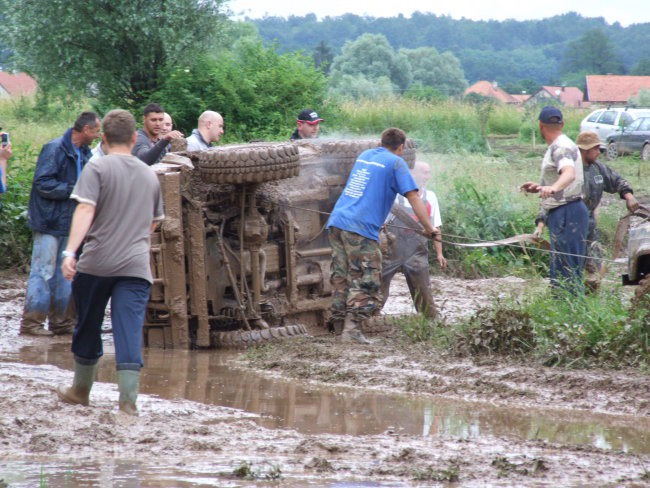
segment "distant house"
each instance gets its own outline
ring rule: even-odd
[[[12,73],[0,71],[0,98],[13,98],[34,95],[37,90],[37,81],[25,73]]]
[[[637,96],[641,89],[650,90],[650,76],[601,75],[587,75],[586,80],[587,101],[604,105],[613,104],[618,105],[627,104],[630,98]]]
[[[542,86],[539,91],[534,94],[528,99],[527,104],[534,104],[541,105],[546,104],[552,100],[559,101],[563,106],[572,107],[585,107],[583,91],[576,87],[554,86]]]
[[[465,96],[471,93],[474,93],[486,97],[493,98],[501,102],[508,104],[520,104],[519,99],[499,88],[497,82],[491,82],[483,80],[477,82],[465,90],[464,94]]]

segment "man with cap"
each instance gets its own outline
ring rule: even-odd
[[[322,120],[314,110],[307,108],[300,112],[297,119],[297,128],[291,136],[290,140],[317,138],[319,131],[319,124]]]
[[[563,133],[564,122],[562,113],[557,107],[545,106],[538,116],[540,133],[548,145],[541,166],[541,183],[529,181],[523,184],[520,189],[527,193],[541,193],[540,209],[546,213],[545,220],[537,221],[536,235],[541,235],[544,224],[548,225],[551,248],[550,278],[552,289],[562,288],[574,294],[583,292],[582,277],[589,219],[587,207],[583,201],[583,168],[580,151],[575,143]]]
[[[576,143],[580,151],[583,165],[584,183],[583,191],[584,195],[584,200],[589,212],[589,222],[587,240],[587,257],[585,267],[587,274],[585,284],[590,291],[597,291],[600,285],[601,275],[601,265],[600,260],[602,256],[600,247],[598,243],[599,234],[596,224],[596,210],[602,198],[603,191],[613,194],[618,193],[621,199],[625,200],[627,209],[631,212],[636,211],[639,206],[630,183],[610,167],[598,160],[600,153],[600,142],[599,137],[594,131],[584,131],[577,136]],[[542,210],[536,220],[544,226],[545,214]]]

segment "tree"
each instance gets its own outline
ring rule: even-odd
[[[0,0],[0,4],[7,17],[5,32],[16,55],[17,67],[35,76],[43,88],[63,83],[71,89],[91,89],[104,104],[117,104],[132,108],[141,106],[163,81],[161,74],[167,62],[177,62],[202,51],[213,42],[220,26],[226,19],[219,11],[224,0],[150,0],[145,2],[124,0],[38,0],[22,1]]]
[[[631,71],[631,75],[642,76],[650,76],[650,59],[646,58],[640,60]]]
[[[362,78],[369,82],[382,80],[379,85],[385,86],[385,79],[389,80],[396,90],[400,91],[406,89],[411,81],[410,65],[405,55],[396,53],[383,35],[371,34],[364,34],[355,40],[345,44],[340,55],[334,58],[331,71],[331,88],[338,92],[338,84],[345,85],[349,84],[350,80],[346,75],[355,79]]]
[[[569,43],[565,51],[564,57],[561,70],[563,74],[583,71],[593,74],[624,74],[624,66],[620,54],[616,52],[614,45],[610,40],[604,30],[599,28],[590,30],[578,39]]]
[[[467,87],[467,83],[464,77],[463,71],[457,58],[450,52],[439,54],[435,48],[422,47],[415,49],[403,49],[399,51],[406,56],[409,61],[411,68],[413,83],[425,87],[431,87],[443,94],[449,96],[462,94]]]
[[[183,62],[167,68],[161,88],[153,95],[173,116],[176,125],[186,133],[196,126],[198,116],[205,110],[215,110],[223,115],[225,123],[225,139],[238,141],[256,139],[275,139],[281,134],[288,138],[290,128],[294,128],[296,115],[303,107],[319,107],[318,112],[323,115],[326,82],[324,74],[316,69],[311,58],[301,53],[280,54],[272,47],[264,47],[260,38],[245,37],[234,43],[231,49],[219,53],[216,57],[205,54],[194,57],[186,57]]]
[[[326,41],[321,40],[318,45],[314,48],[313,55],[314,62],[316,67],[320,69],[324,74],[328,74],[330,70],[332,62],[334,57],[329,46],[324,42]]]

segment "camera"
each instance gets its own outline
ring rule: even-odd
[[[0,134],[1,145],[3,146],[3,147],[8,145],[10,141],[9,133],[5,132],[4,132]]]

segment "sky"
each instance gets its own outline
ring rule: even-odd
[[[401,0],[395,3],[381,0],[317,0],[307,1],[285,0],[228,0],[227,5],[237,19],[273,16],[287,17],[291,15],[302,16],[312,12],[320,19],[326,16],[338,16],[348,13],[378,17],[395,17],[400,13],[407,17],[416,11],[450,16],[454,19],[491,20],[537,20],[573,11],[584,17],[603,17],[609,25],[618,22],[625,27],[631,24],[650,22],[650,8],[647,0],[623,0],[620,4],[614,0],[563,0],[554,2],[511,0],[436,0]]]

